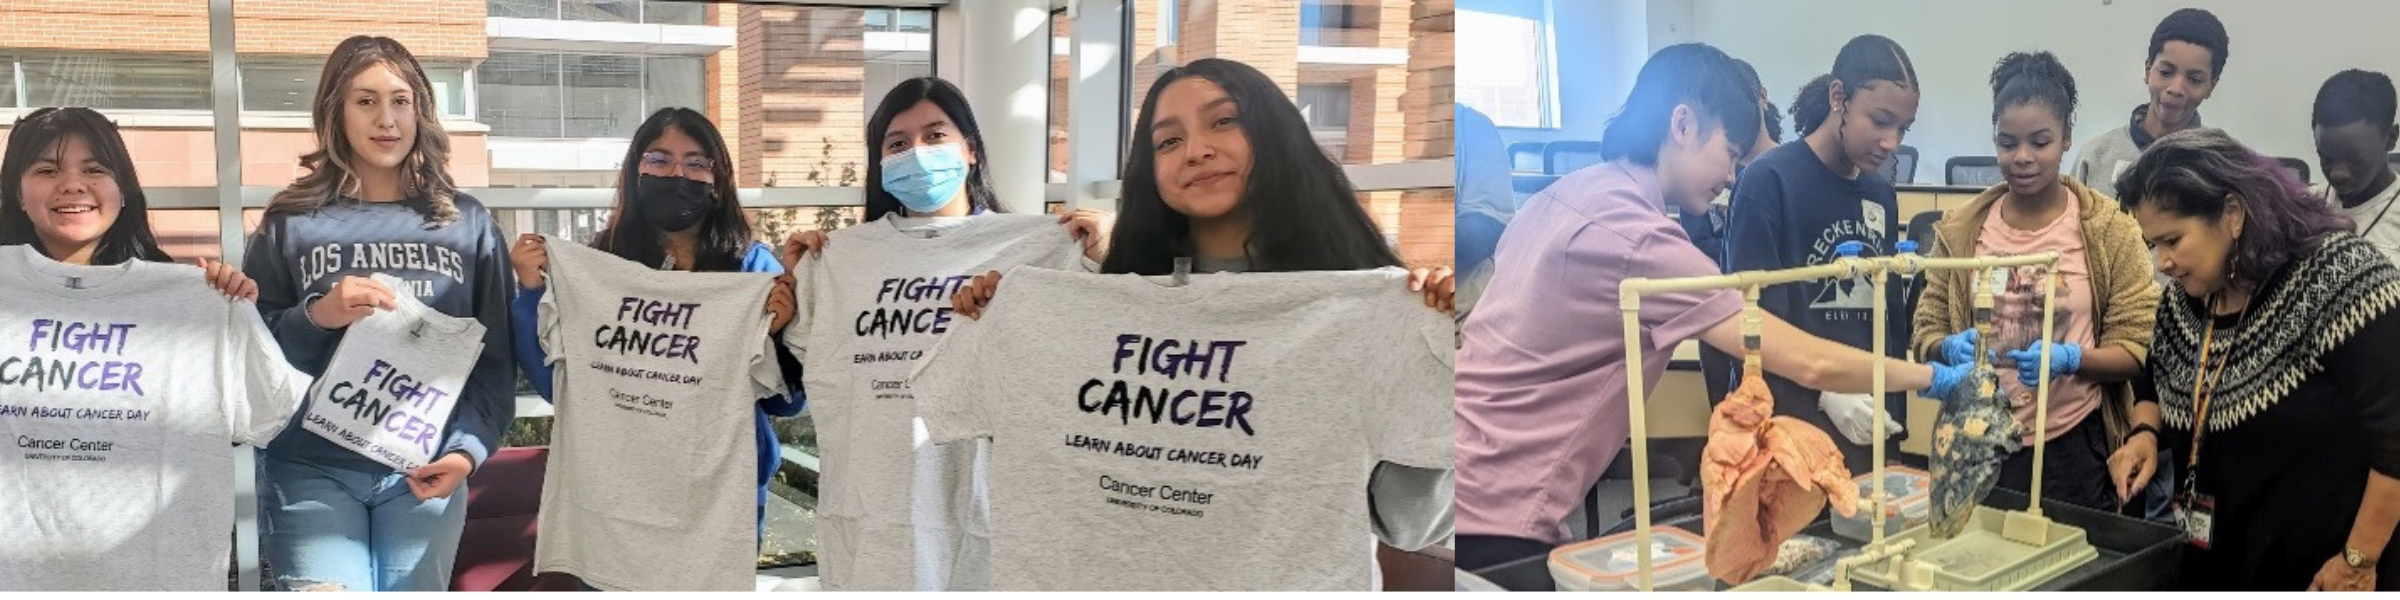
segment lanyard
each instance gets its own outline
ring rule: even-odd
[[[2384,206],[2379,210],[2375,218],[2356,231],[2363,238],[2371,235],[2375,228],[2390,211],[2393,204],[2400,203],[2400,184],[2395,184],[2392,189],[2378,194],[2380,201],[2384,202]],[[2339,193],[2329,186],[2325,189],[2325,200],[2337,207],[2345,206],[2341,201]]]
[[[2366,227],[2359,230],[2361,236],[2371,235],[2372,231],[2389,212],[2393,204],[2400,203],[2400,199],[2396,199],[2393,197],[2400,194],[2387,194],[2384,199],[2385,205],[2378,213],[2375,219],[2369,223]]]
[[[2210,322],[2205,333],[2194,384],[2195,416],[2191,446],[2188,450],[2187,466],[2184,480],[2185,496],[2189,497],[2196,488],[2197,466],[2200,460],[2201,443],[2207,428],[2207,419],[2215,385],[2221,381],[2222,372],[2227,364],[2233,362],[2231,358],[2222,358],[2213,374],[2208,371],[2208,362],[2212,350],[2215,321],[2213,313],[2216,298],[2212,293],[2204,310]]]

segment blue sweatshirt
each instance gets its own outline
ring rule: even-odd
[[[508,248],[491,214],[474,197],[461,193],[454,198],[457,220],[439,227],[428,227],[429,199],[377,203],[337,197],[315,211],[267,215],[249,239],[242,271],[258,285],[256,306],[288,360],[296,368],[313,376],[321,375],[347,331],[319,328],[306,316],[309,303],[330,290],[343,277],[384,273],[403,279],[411,289],[404,290],[445,316],[476,318],[486,329],[483,351],[475,363],[443,435],[440,454],[463,453],[478,467],[499,447],[515,412],[514,371],[509,364],[511,349],[509,300],[515,286]],[[268,457],[368,475],[390,473],[393,469],[303,429],[305,406],[266,450]]]
[[[787,390],[784,394],[758,399],[754,410],[758,465],[759,530],[763,538],[764,507],[767,496],[767,484],[780,465],[780,444],[771,426],[770,417],[789,417],[798,415],[805,408],[805,398],[801,385],[801,367],[799,361],[778,343],[774,345]],[[538,308],[543,289],[520,288],[512,303],[514,344],[516,361],[529,383],[545,401],[553,401],[553,371],[538,338]],[[771,248],[764,243],[754,242],[743,255],[741,272],[781,274],[783,269]]]

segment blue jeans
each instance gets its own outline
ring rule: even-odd
[[[273,458],[262,452],[258,462],[262,550],[277,576],[274,588],[289,590],[332,589],[351,591],[447,591],[465,518],[467,490],[463,483],[450,497],[419,502],[409,490],[401,472],[359,473]]]
[[[2150,521],[2172,524],[2172,508],[2174,497],[2179,491],[2177,484],[2178,469],[2174,451],[2162,450],[2159,455],[2156,473],[2146,489],[2147,494],[2144,515]]]

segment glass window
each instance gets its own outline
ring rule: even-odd
[[[162,109],[209,110],[209,65],[204,57],[179,57],[93,54],[81,54],[73,56],[31,56],[20,59],[20,68],[25,69],[26,99],[29,106],[84,106],[103,110],[118,109]]]
[[[563,56],[562,71],[564,78],[564,136],[572,138],[628,138],[645,116],[643,101],[645,88],[641,80],[642,58],[633,56],[568,54]]]
[[[242,74],[242,109],[246,111],[310,112],[322,69],[321,57],[255,57],[245,56],[238,61]],[[455,117],[467,116],[463,65],[434,63],[424,65],[431,88],[431,94],[442,114]]]
[[[646,108],[643,112],[642,119],[661,108],[682,107],[708,113],[705,103],[703,81],[705,70],[702,59],[695,57],[647,57],[645,61]],[[626,133],[620,135],[630,136],[630,127]]]
[[[16,79],[16,62],[12,57],[0,56],[0,107],[12,107],[18,105]]]
[[[897,31],[917,33],[931,32],[933,26],[934,12],[929,10],[901,10],[898,14]]]
[[[1336,84],[1312,84],[1300,86],[1297,101],[1304,118],[1312,129],[1342,129],[1348,126],[1352,98],[1350,85],[1346,83]]]
[[[927,33],[931,31],[934,13],[928,10],[890,9],[866,9],[863,15],[863,23],[866,30],[888,32]]]
[[[626,0],[487,0],[487,17],[591,21],[602,22],[696,25],[703,25],[705,5],[696,1]]]
[[[559,13],[558,0],[487,0],[487,17],[516,18],[555,19]]]
[[[1456,101],[1488,115],[1497,126],[1526,128],[1557,127],[1553,106],[1550,31],[1543,0],[1518,0],[1511,2],[1485,0],[1478,2],[1462,2],[1456,15],[1457,36],[1479,40],[1476,44],[1459,46],[1460,59],[1479,66],[1456,73]]]
[[[466,67],[459,65],[444,65],[428,64],[424,65],[433,97],[437,100],[437,107],[441,114],[457,117],[468,117],[467,88],[465,82]]]
[[[640,23],[641,0],[563,0],[559,3],[560,19],[567,20],[628,23]]]
[[[698,2],[648,0],[643,7],[643,22],[654,24],[693,25],[704,25],[706,5]]]
[[[1370,20],[1372,4],[1362,6],[1351,2],[1372,2],[1376,0],[1307,0],[1300,9],[1300,43],[1304,45],[1345,46],[1373,46],[1372,34],[1376,25]]]
[[[1163,46],[1176,44],[1180,19],[1178,7],[1182,0],[1162,0],[1157,2],[1159,10],[1157,23],[1155,25],[1158,35],[1159,44]]]
[[[242,72],[242,109],[246,111],[277,111],[310,112],[320,68],[291,62],[277,62],[266,59],[245,57],[238,61]]]
[[[1065,183],[1070,156],[1068,136],[1069,114],[1068,90],[1073,84],[1072,53],[1065,51],[1072,39],[1072,22],[1063,10],[1053,12],[1049,22],[1053,51],[1050,56],[1049,83],[1047,93],[1049,105],[1047,113],[1047,173],[1045,181],[1049,183]]]
[[[479,103],[478,120],[491,127],[492,136],[525,137],[563,137],[559,54],[500,52],[494,51],[478,70]]]
[[[479,68],[479,119],[493,128],[492,135],[502,137],[573,138],[626,138],[650,112],[669,106],[689,107],[706,113],[703,58],[693,57],[496,52]]]

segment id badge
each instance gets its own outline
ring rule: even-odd
[[[2206,495],[2190,495],[2177,504],[2182,508],[2177,516],[2190,544],[2201,549],[2210,549],[2213,524],[2213,514],[2215,506],[2213,497]]]

